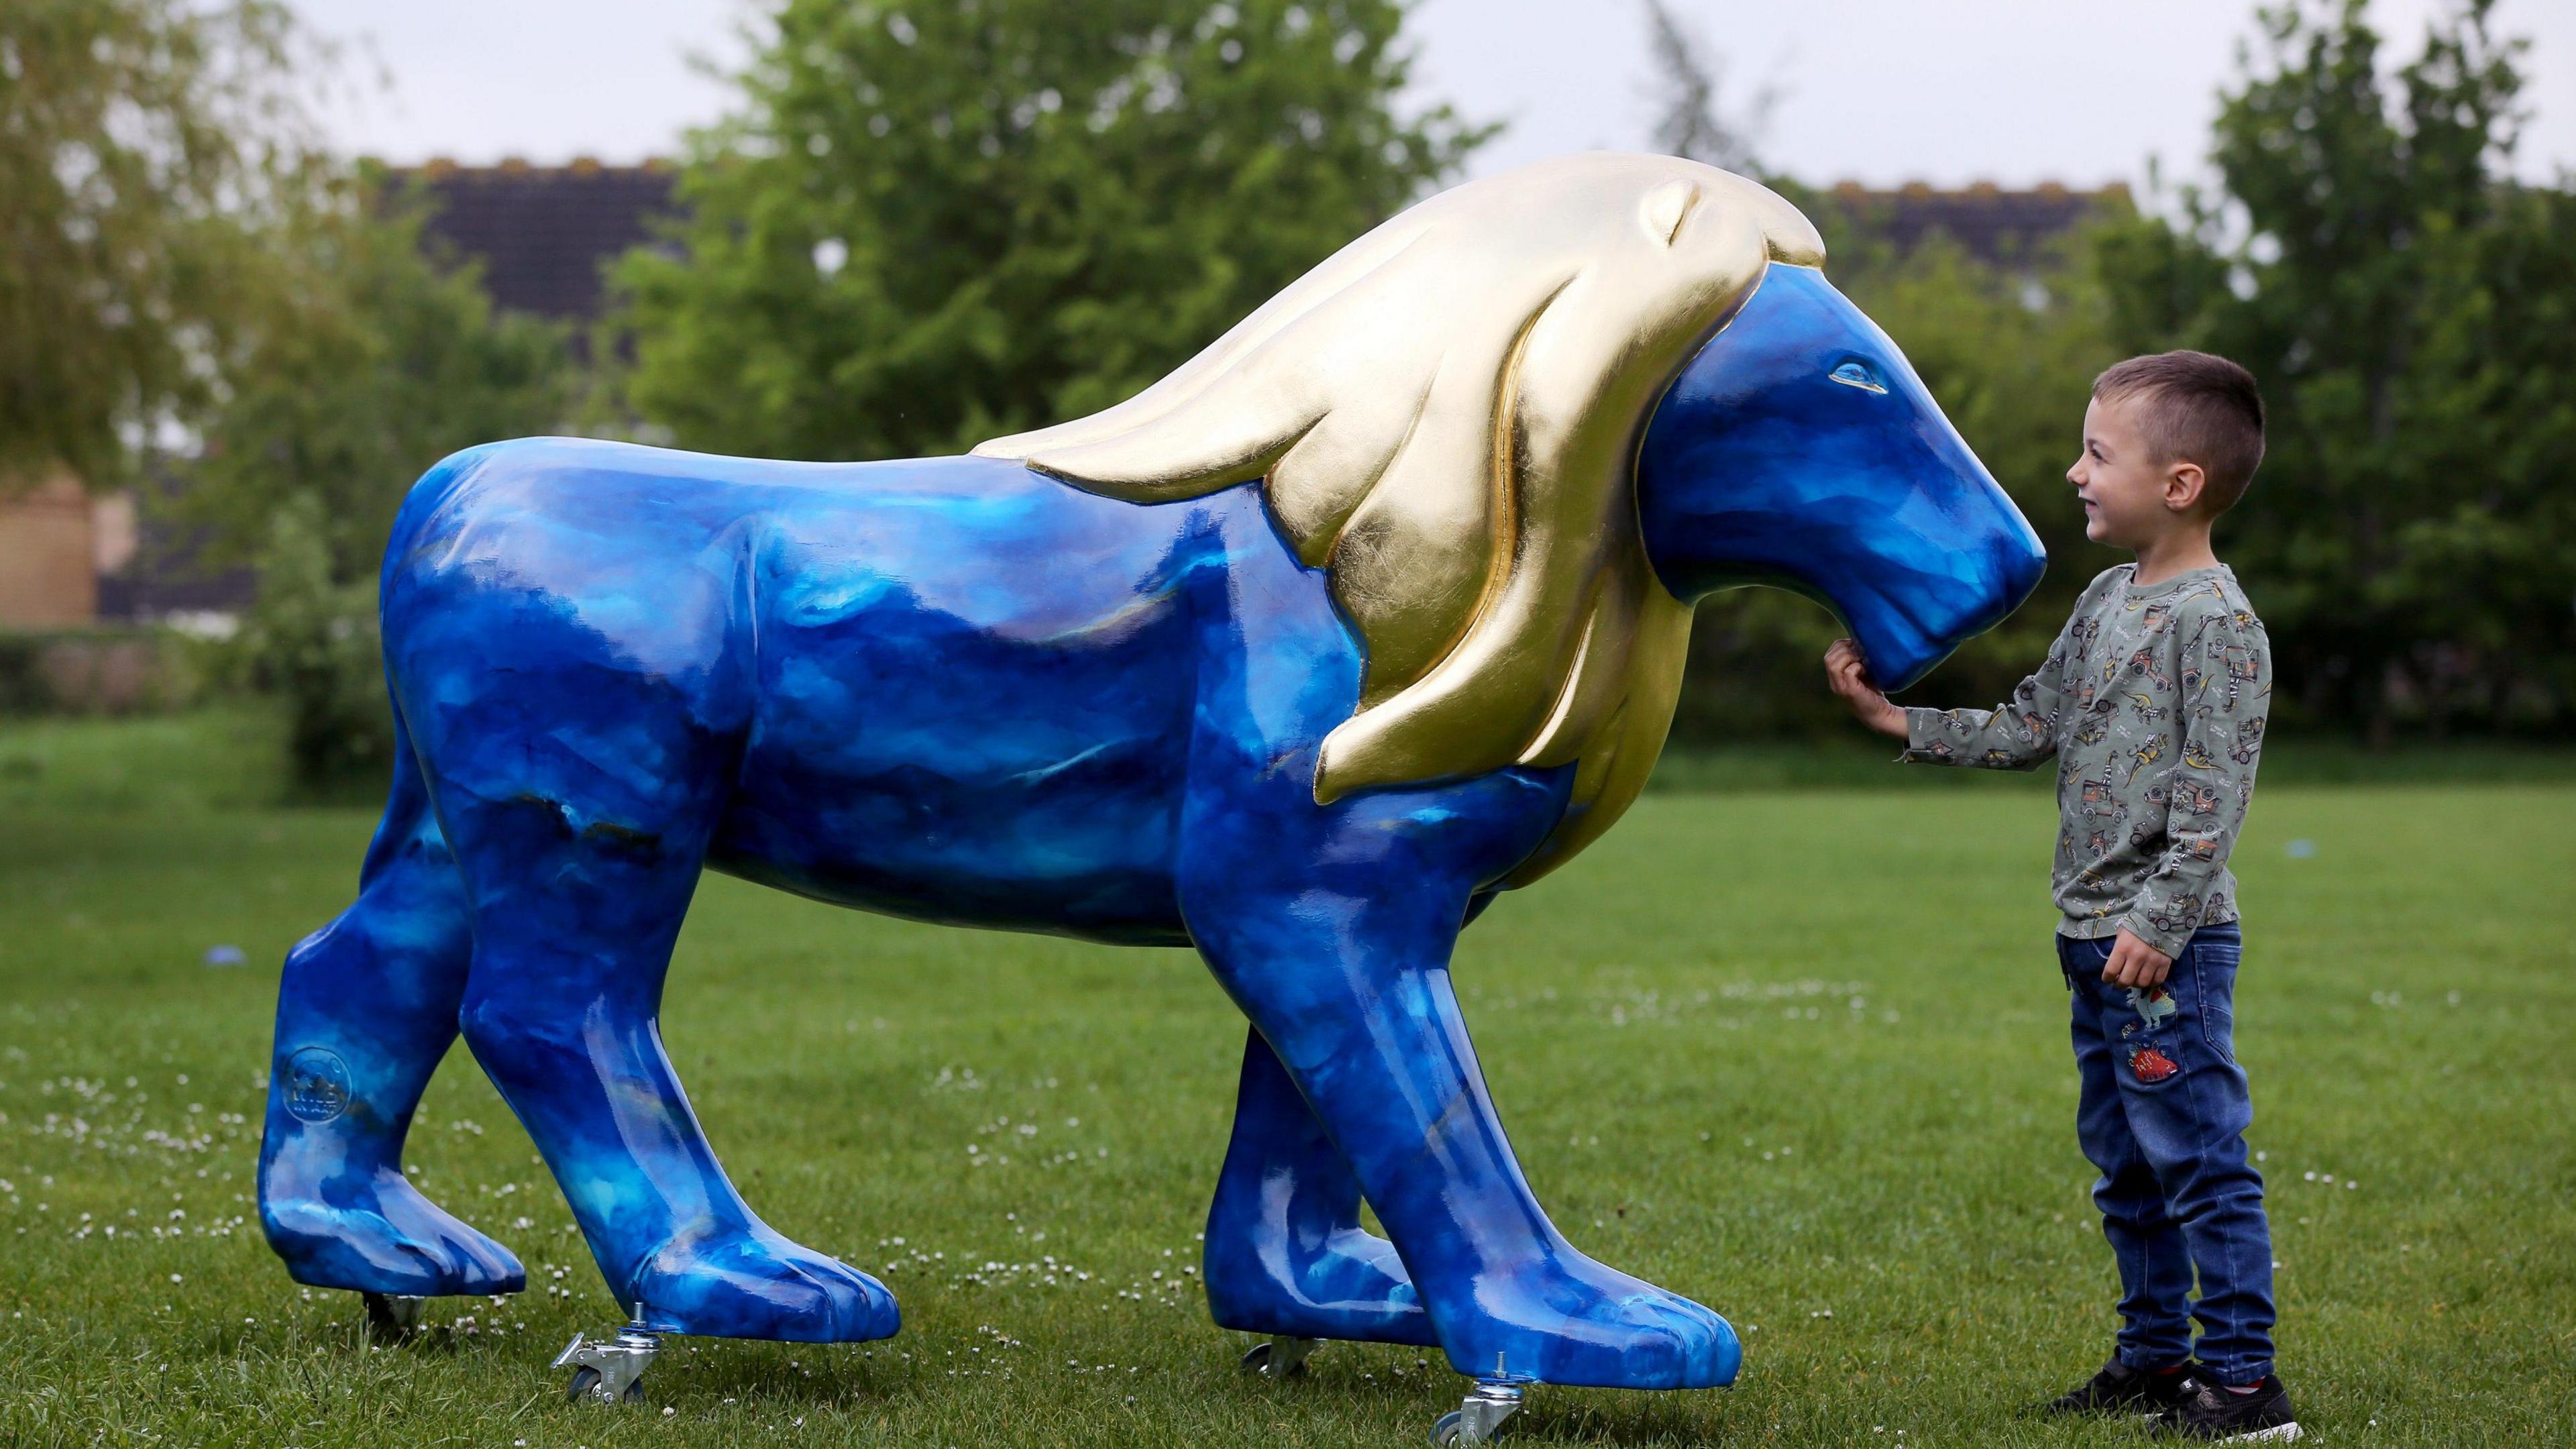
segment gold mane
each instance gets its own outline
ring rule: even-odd
[[[1653,577],[1632,504],[1635,450],[1650,412],[1695,350],[1750,295],[1771,260],[1820,266],[1822,241],[1798,210],[1755,182],[1680,158],[1593,153],[1550,160],[1457,187],[1408,209],[1327,259],[1177,370],[1130,400],[1083,419],[982,443],[975,454],[1015,459],[1088,490],[1137,502],[1190,498],[1261,478],[1269,506],[1306,566],[1327,568],[1333,597],[1360,634],[1367,656],[1359,708],[1324,741],[1313,786],[1319,803],[1356,790],[1477,774],[1514,765],[1577,765],[1570,810],[1547,841],[1506,883],[1532,881],[1597,837],[1635,798],[1660,751],[1678,693],[1692,613]]]

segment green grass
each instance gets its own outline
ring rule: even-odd
[[[710,878],[679,949],[665,1034],[726,1162],[772,1224],[888,1277],[907,1314],[897,1340],[847,1349],[680,1340],[651,1373],[646,1413],[568,1406],[548,1361],[574,1329],[610,1326],[615,1312],[523,1134],[461,1051],[433,1087],[411,1149],[427,1191],[517,1249],[546,1293],[434,1304],[421,1339],[378,1352],[354,1334],[351,1296],[299,1290],[261,1243],[249,1195],[277,966],[288,944],[344,905],[372,819],[367,811],[242,809],[128,776],[121,810],[78,809],[65,764],[0,799],[0,1430],[0,1444],[608,1445],[1416,1444],[1462,1381],[1409,1350],[1328,1345],[1305,1379],[1275,1386],[1234,1372],[1245,1341],[1211,1328],[1187,1268],[1226,1130],[1241,1021],[1189,954],[910,926]],[[1507,1435],[1518,1442],[2037,1445],[2143,1444],[2131,1429],[2030,1423],[2014,1409],[2091,1371],[2112,1335],[2113,1270],[2088,1209],[2043,884],[2051,826],[2045,795],[2001,781],[1955,791],[1662,793],[1561,874],[1500,904],[1464,941],[1456,969],[1497,1095],[1540,1196],[1586,1250],[1725,1311],[1748,1337],[1745,1378],[1732,1392],[1663,1395],[1541,1388]],[[2251,919],[2238,1021],[2276,1218],[2283,1371],[2323,1443],[2513,1445],[2576,1442],[2576,1080],[2567,1041],[2576,1020],[2576,787],[2266,787],[2239,859]],[[45,748],[103,780],[115,761],[67,726]],[[1014,1265],[1048,1256],[1092,1277],[1052,1287]],[[222,944],[242,947],[247,968],[200,964]],[[31,751],[23,728],[0,734],[0,759]]]

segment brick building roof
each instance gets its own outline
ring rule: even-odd
[[[1893,190],[1873,190],[1848,181],[1823,194],[1860,221],[1881,230],[1899,250],[1909,250],[1932,233],[1947,233],[1967,254],[1992,264],[2010,264],[2031,261],[2050,239],[2096,217],[2106,209],[2129,205],[2128,188],[2116,183],[2096,191],[2075,190],[2050,182],[2027,190],[2007,190],[1989,182],[1947,191],[1916,182]]]
[[[649,219],[672,210],[676,170],[660,160],[626,168],[578,159],[563,167],[540,167],[516,160],[479,168],[439,160],[396,173],[426,190],[433,205],[426,230],[483,264],[486,290],[503,307],[576,323],[598,315],[604,301],[602,267],[629,248],[652,241]]]

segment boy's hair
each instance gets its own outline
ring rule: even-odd
[[[2265,409],[2257,384],[2247,369],[2227,359],[2197,351],[2179,350],[2131,358],[2106,369],[2094,382],[2092,398],[2105,402],[2139,401],[2138,418],[2145,441],[2163,463],[2182,458],[2201,466],[2206,480],[2201,510],[2212,519],[2232,508],[2243,496],[2265,452]]]

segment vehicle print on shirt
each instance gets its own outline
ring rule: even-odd
[[[2200,924],[2201,900],[2197,895],[2179,895],[2166,902],[2149,904],[2142,916],[2152,930],[2167,936],[2188,936]]]
[[[2109,778],[2107,765],[2101,779],[2085,778],[2079,782],[2078,799],[2079,813],[2088,820],[2101,819],[2114,826],[2127,815],[2127,807],[2119,798]]]
[[[2145,692],[2128,692],[2123,696],[2130,702],[2134,716],[2142,722],[2152,722],[2166,718],[2171,714],[2170,709],[2157,703],[2155,696]]]
[[[2260,653],[2250,646],[2239,644],[2221,645],[2217,652],[2225,671],[2227,681],[2225,710],[2231,714],[2235,713],[2244,691],[2251,687],[2260,672]]]
[[[2194,815],[2215,815],[2221,807],[2222,798],[2218,790],[2206,781],[2185,778],[2177,779],[2172,788],[2172,808]]]
[[[2228,752],[2229,758],[2240,766],[2254,764],[2261,746],[2268,717],[2258,716],[2239,724]]]

